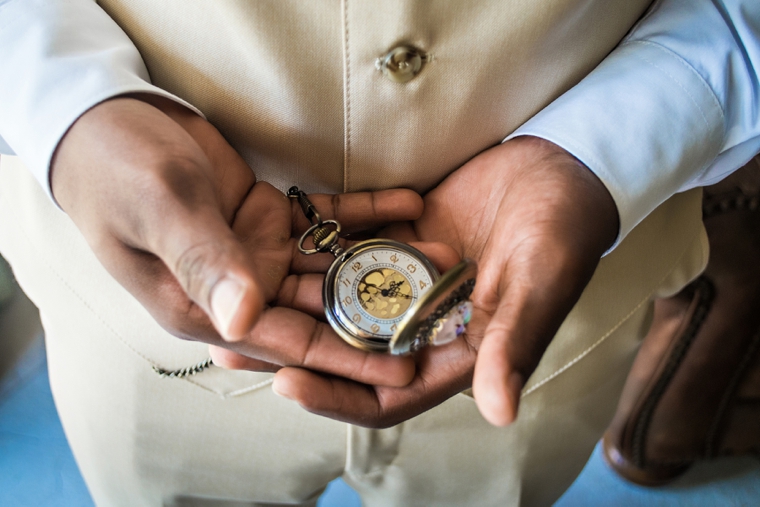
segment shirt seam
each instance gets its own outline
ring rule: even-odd
[[[651,47],[653,49],[658,50],[672,58],[693,75],[706,93],[712,99],[713,105],[718,112],[720,117],[720,130],[719,134],[721,139],[720,145],[717,148],[716,156],[720,153],[720,149],[725,133],[725,114],[718,98],[713,90],[700,74],[692,66],[676,53],[661,45],[650,41],[643,41],[639,40],[628,43],[626,45],[638,44]],[[713,130],[717,130],[718,126],[712,125],[708,119],[705,111],[700,104],[682,83],[674,76],[669,72],[643,56],[633,52],[634,56],[658,70],[664,74],[682,90],[699,112],[709,132]],[[701,178],[704,174],[711,166],[714,160],[708,160],[703,165],[694,175],[689,181]]]
[[[626,43],[624,46],[631,46],[636,44],[648,46],[663,53],[672,58],[693,75],[712,101],[714,106],[720,113],[721,122],[725,125],[725,114],[718,98],[713,90],[700,74],[686,61],[681,56],[662,45],[651,41],[635,40]],[[693,96],[680,81],[668,71],[647,58],[633,51],[634,56],[657,69],[668,77],[680,87],[698,109],[705,120],[705,122],[709,127],[705,112]]]

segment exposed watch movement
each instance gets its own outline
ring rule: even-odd
[[[406,244],[387,239],[373,239],[360,242],[345,250],[339,244],[340,224],[333,220],[322,221],[317,211],[303,192],[294,187],[287,193],[290,197],[298,199],[305,214],[313,224],[299,242],[299,250],[306,255],[321,252],[331,252],[336,258],[328,270],[323,287],[323,301],[327,319],[339,336],[352,345],[365,350],[401,354],[412,352],[430,344],[447,343],[463,333],[470,316],[472,307],[468,300],[475,284],[476,264],[467,258],[441,276],[433,264],[418,250]],[[305,248],[309,238],[314,248]]]

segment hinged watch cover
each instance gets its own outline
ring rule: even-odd
[[[327,319],[338,335],[351,345],[364,350],[398,355],[412,353],[430,344],[437,345],[448,343],[463,334],[473,309],[469,297],[474,289],[477,267],[473,260],[465,259],[441,276],[435,267],[423,253],[407,244],[387,239],[377,238],[359,242],[344,250],[339,243],[340,225],[336,220],[323,220],[304,192],[293,186],[287,194],[298,201],[312,225],[302,236],[298,244],[299,251],[306,255],[325,252],[333,253],[335,259],[327,272],[323,286],[323,302]],[[309,238],[314,247],[307,248]]]

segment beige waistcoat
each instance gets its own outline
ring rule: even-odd
[[[0,171],[0,251],[11,263],[20,283],[40,309],[45,325],[51,386],[66,434],[96,504],[111,507],[313,505],[327,482],[341,475],[361,493],[365,507],[433,506],[550,506],[577,475],[610,419],[633,356],[651,321],[652,299],[676,293],[704,268],[707,256],[699,190],[676,195],[651,214],[601,263],[578,303],[563,324],[523,391],[518,420],[507,428],[492,427],[482,419],[471,397],[461,394],[400,425],[383,430],[366,429],[311,415],[269,390],[271,374],[213,368],[183,380],[159,378],[150,368],[179,369],[207,358],[206,345],[178,340],[161,329],[139,303],[109,276],[66,215],[53,205],[17,159],[3,157]],[[495,144],[551,100],[578,81],[612,49],[641,14],[650,0],[587,0],[403,1],[105,0],[100,2],[137,43],[155,83],[200,107],[260,176],[283,189],[295,183],[307,190],[335,191],[404,186],[426,191],[475,154]],[[416,78],[404,84],[389,81],[375,67],[375,60],[403,42],[435,56]]]
[[[154,83],[195,104],[237,149],[259,177],[283,189],[295,183],[306,190],[336,192],[398,187],[427,191],[477,153],[497,143],[543,107],[579,81],[605,57],[635,23],[651,0],[496,0],[492,1],[350,0],[102,0],[98,3],[122,26],[142,54]],[[375,61],[400,44],[411,44],[434,57],[410,83],[390,82],[375,66]]]

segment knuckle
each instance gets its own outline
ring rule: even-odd
[[[331,202],[333,213],[334,219],[340,219],[344,202],[342,194],[334,194],[331,198]]]
[[[394,415],[393,403],[383,396],[383,392],[367,385],[366,389],[370,392],[371,398],[373,398],[373,410],[368,410],[366,418],[362,424],[373,429],[385,429],[394,425],[404,420]]]
[[[191,298],[197,301],[206,301],[212,286],[218,281],[219,275],[213,267],[221,264],[222,254],[216,244],[206,242],[190,246],[180,254],[174,267],[174,272],[180,284]]]
[[[369,195],[370,199],[369,200],[371,216],[373,217],[377,217],[379,215],[377,206],[378,204],[376,192],[370,192]]]
[[[348,378],[357,379],[357,380],[362,378],[364,372],[368,369],[369,365],[369,361],[370,357],[368,353],[365,353],[360,361],[356,362],[348,373]]]
[[[292,308],[295,302],[301,283],[301,278],[297,275],[291,275],[284,278],[281,284],[275,300],[275,305],[285,307]]]
[[[301,356],[297,361],[297,366],[307,366],[314,365],[318,353],[319,345],[321,342],[325,331],[324,324],[317,321],[315,321],[305,347]]]

